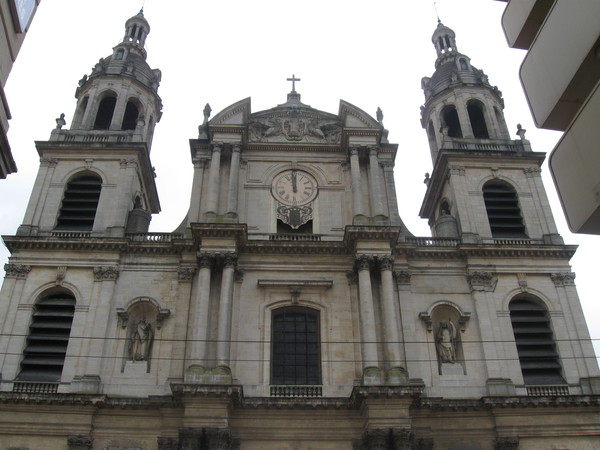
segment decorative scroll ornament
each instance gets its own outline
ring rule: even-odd
[[[476,271],[468,274],[467,277],[469,283],[472,291],[478,291],[493,292],[495,289],[497,281],[491,272],[483,271]]]
[[[277,219],[278,219],[287,224],[294,229],[296,229],[313,219],[313,215],[312,202],[310,205],[298,206],[291,206],[279,205],[277,209]]]
[[[551,278],[554,283],[556,287],[565,286],[574,286],[575,273],[567,272],[561,273],[555,273],[551,274]]]

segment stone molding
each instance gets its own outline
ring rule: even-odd
[[[40,163],[40,166],[43,167],[55,167],[58,163],[60,161],[56,158],[51,158],[43,157],[39,159]]]
[[[31,270],[31,265],[15,264],[9,263],[4,265],[4,269],[6,274],[5,277],[8,278],[26,279],[28,274]]]
[[[576,285],[574,281],[576,276],[575,273],[569,272],[563,272],[561,273],[552,273],[550,276],[553,282],[556,287],[572,286]]]
[[[394,278],[395,278],[397,283],[400,284],[410,284],[411,280],[411,272],[407,270],[398,270],[393,272]]]
[[[93,268],[94,277],[94,281],[116,281],[119,276],[119,270],[118,266],[99,266]]]

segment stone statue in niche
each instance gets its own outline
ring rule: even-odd
[[[145,318],[141,318],[134,327],[130,342],[129,359],[133,361],[148,361],[150,355],[150,351],[154,335],[152,326]]]
[[[440,322],[436,336],[437,349],[439,358],[441,363],[449,363],[453,364],[456,363],[456,344],[457,334],[456,327],[450,319]]]

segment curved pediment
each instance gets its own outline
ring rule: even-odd
[[[210,126],[225,125],[243,125],[247,123],[251,110],[251,98],[248,97],[233,104],[216,114],[209,122]]]
[[[381,124],[371,116],[361,109],[344,100],[340,100],[339,117],[344,127],[353,128],[363,128],[376,129],[383,128]]]

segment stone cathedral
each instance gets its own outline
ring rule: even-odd
[[[142,12],[126,21],[124,39],[77,84],[75,108],[69,130],[62,115],[47,141],[36,142],[40,165],[23,222],[14,235],[2,237],[11,254],[0,294],[0,448],[87,450],[248,449],[590,449],[600,447],[600,376],[569,264],[576,247],[565,244],[557,231],[539,172],[545,155],[533,150],[520,126],[516,141],[511,138],[504,119],[502,94],[457,48],[454,31],[439,23],[433,34],[435,72],[421,81],[425,97],[420,116],[433,161],[420,214],[430,222],[431,237],[414,237],[399,217],[393,172],[406,150],[388,141],[380,110],[373,116],[341,99],[337,113],[324,112],[303,103],[294,82],[285,102],[264,111],[253,112],[248,97],[211,116],[208,104],[196,138],[190,141],[193,182],[188,213],[174,232],[148,232],[151,215],[161,211],[150,155],[153,133],[161,118],[160,71],[147,65],[145,44],[150,28]]]

